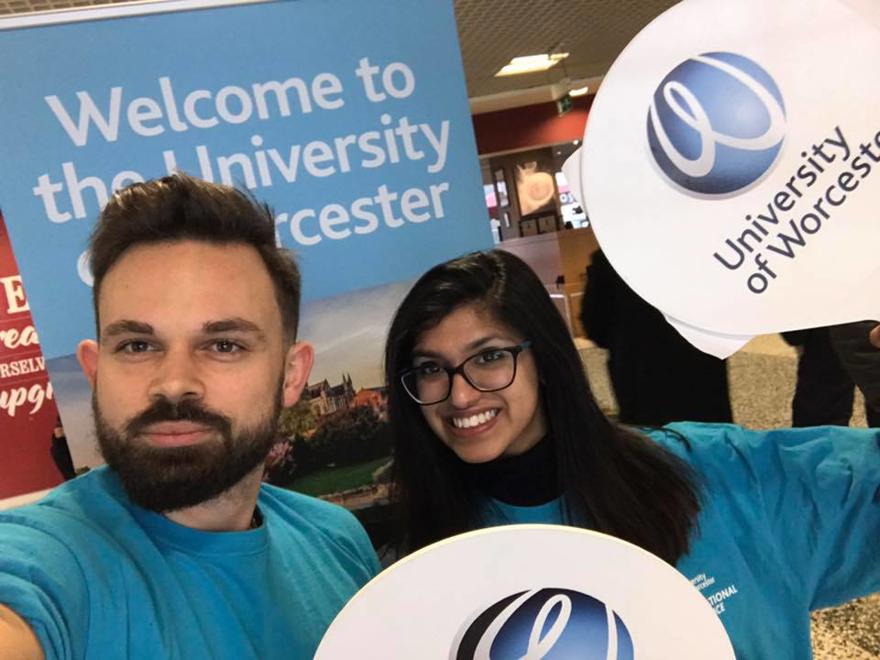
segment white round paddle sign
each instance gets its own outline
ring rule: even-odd
[[[880,201],[880,94],[875,67],[880,55],[878,2],[815,0],[685,0],[655,19],[629,43],[606,75],[591,110],[578,172],[581,195],[600,245],[618,273],[638,294],[676,322],[677,327],[721,336],[721,342],[741,343],[750,335],[841,323],[880,316],[880,300],[874,290],[880,271],[877,254],[880,231],[876,210]]]
[[[512,525],[463,534],[427,547],[390,567],[365,586],[338,615],[319,646],[315,660],[369,659],[396,660],[550,660],[681,660],[734,660],[734,651],[714,610],[684,576],[655,556],[634,545],[606,535],[577,528],[546,525]]]

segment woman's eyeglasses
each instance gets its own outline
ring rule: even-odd
[[[411,398],[420,405],[432,405],[446,400],[450,396],[453,376],[459,373],[471,387],[482,392],[491,392],[504,389],[511,385],[516,375],[517,356],[532,344],[528,340],[514,346],[487,349],[469,357],[457,366],[452,368],[442,366],[433,361],[425,362],[402,372],[400,378],[405,389]]]

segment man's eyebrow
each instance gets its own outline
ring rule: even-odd
[[[243,318],[235,317],[232,318],[206,322],[202,327],[202,331],[207,334],[216,334],[230,332],[238,332],[255,333],[262,337],[265,332],[256,324]]]
[[[104,328],[101,334],[101,339],[108,339],[112,337],[124,334],[154,335],[154,329],[150,324],[133,320],[124,319],[111,323]]]

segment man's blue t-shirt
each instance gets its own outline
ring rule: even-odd
[[[205,532],[187,528],[130,503],[114,472],[102,467],[61,486],[38,503],[0,513],[0,599],[31,624],[49,659],[130,657],[171,659],[232,658],[312,658],[324,631],[349,598],[379,571],[377,559],[363,528],[349,512],[335,505],[263,484],[257,503],[264,522],[258,529],[240,532]]]
[[[676,435],[659,430],[647,432],[650,437],[694,466],[702,483],[702,507],[689,551],[675,566],[701,591],[720,616],[740,660],[802,660],[811,656],[809,611],[880,590],[880,452],[878,431],[831,427],[757,432],[730,425],[681,423],[668,425],[687,439],[688,446]],[[514,507],[497,501],[487,511],[487,524],[524,523],[568,524],[560,500],[536,507]]]

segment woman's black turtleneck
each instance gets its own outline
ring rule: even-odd
[[[555,455],[552,439],[545,437],[525,452],[519,455],[510,457],[502,457],[483,463],[466,464],[465,469],[466,478],[473,487],[487,496],[513,506],[539,506],[559,497],[562,491],[558,482]]]

